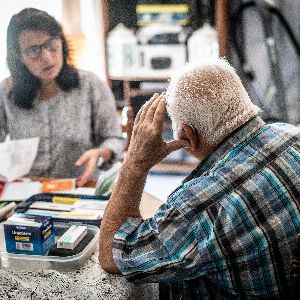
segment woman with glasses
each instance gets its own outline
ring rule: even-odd
[[[11,139],[19,139],[33,137],[40,137],[38,153],[29,175],[58,178],[76,177],[78,187],[83,185],[94,175],[99,159],[109,161],[120,154],[123,149],[122,137],[113,96],[107,85],[103,82],[93,73],[76,69],[69,62],[69,49],[62,28],[56,20],[45,12],[34,8],[27,8],[12,17],[7,30],[7,63],[11,76],[0,83],[0,142],[2,142],[9,133]]]

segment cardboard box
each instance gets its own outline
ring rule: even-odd
[[[51,218],[38,216],[32,217],[28,217],[22,216],[14,215],[9,218],[3,224],[4,228],[6,247],[6,251],[10,253],[22,254],[37,255],[44,255],[51,247],[55,243],[54,238],[53,224]]]

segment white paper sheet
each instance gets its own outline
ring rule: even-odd
[[[41,192],[41,183],[37,181],[38,182],[9,182],[5,184],[3,191],[0,197],[0,201],[23,201],[27,199],[32,196]]]
[[[6,181],[13,181],[26,175],[29,173],[37,153],[39,141],[39,137],[34,137],[36,138],[23,139],[8,141],[3,142],[5,143],[0,143],[0,176],[1,180]]]

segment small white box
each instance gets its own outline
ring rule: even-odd
[[[73,225],[58,239],[57,244],[57,248],[61,248],[73,250],[85,236],[87,233],[87,226]]]

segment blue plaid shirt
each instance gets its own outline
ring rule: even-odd
[[[146,220],[130,218],[119,228],[114,237],[114,259],[121,272],[131,281],[139,283],[150,282],[176,282],[184,296],[184,288],[188,287],[189,293],[192,289],[201,298],[210,298],[212,294],[221,298],[284,297],[288,289],[288,282],[290,267],[291,248],[300,229],[300,143],[295,126],[281,123],[267,125],[257,116],[225,140],[206,160],[202,162],[168,198],[166,203],[162,205],[154,217]]]

